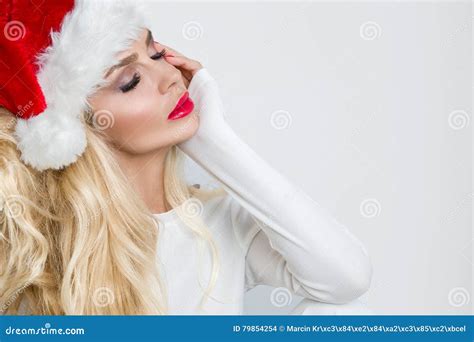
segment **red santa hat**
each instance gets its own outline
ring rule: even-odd
[[[130,0],[10,0],[0,2],[0,39],[0,104],[14,114],[17,118],[15,133],[22,160],[38,170],[53,169],[60,169],[76,161],[83,152],[87,144],[82,116],[88,106],[87,99],[97,88],[105,83],[103,76],[108,68],[118,63],[118,53],[127,49],[139,36],[146,26],[143,7]]]

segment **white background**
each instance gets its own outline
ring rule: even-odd
[[[472,171],[472,15],[470,2],[288,2],[176,2],[148,1],[150,22],[155,39],[204,64],[219,82],[228,121],[241,138],[271,164],[328,209],[364,242],[373,261],[374,273],[371,288],[361,299],[377,314],[472,314],[472,250],[473,242],[471,216],[473,204]],[[245,305],[247,314],[285,314],[302,298],[296,296],[283,308],[271,304],[272,287],[259,286],[247,293]]]

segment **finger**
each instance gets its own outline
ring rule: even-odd
[[[166,50],[165,57],[171,57],[170,61],[173,61],[173,64],[178,67],[181,67],[188,70],[193,70],[200,66],[200,63],[185,56],[183,54],[176,50],[166,45],[158,43],[159,46],[165,48]],[[172,57],[180,57],[182,58],[177,58],[175,59]]]
[[[159,43],[155,41],[156,48],[160,50],[164,48],[166,50],[164,56],[167,61],[181,71],[183,76],[189,83],[193,76],[197,71],[203,67],[201,63],[195,60],[188,58],[182,54],[178,51],[164,44]]]
[[[181,71],[184,76],[190,81],[197,71],[203,67],[201,63],[197,61],[181,56],[177,56],[173,57],[169,56],[165,56],[166,60],[171,64]]]
[[[166,54],[164,57],[174,65],[174,66],[188,70],[192,67],[192,61],[187,58],[183,56],[171,55]]]

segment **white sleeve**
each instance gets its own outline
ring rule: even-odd
[[[305,297],[329,303],[345,303],[362,295],[369,287],[372,274],[372,266],[369,255],[360,241],[353,235],[326,210],[299,188],[290,182],[261,158],[245,143],[236,134],[224,119],[224,107],[221,101],[217,83],[205,67],[195,74],[189,86],[190,97],[194,100],[200,116],[200,126],[195,135],[186,141],[178,145],[183,151],[220,182],[237,203],[232,210],[234,228],[246,233],[246,268],[248,286],[259,284],[267,284],[275,286],[284,286]]]

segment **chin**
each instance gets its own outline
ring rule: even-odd
[[[176,140],[175,143],[177,144],[181,142],[185,141],[192,137],[197,131],[199,127],[199,115],[195,112],[194,112],[184,118],[180,119],[179,124],[173,128],[173,136]]]

